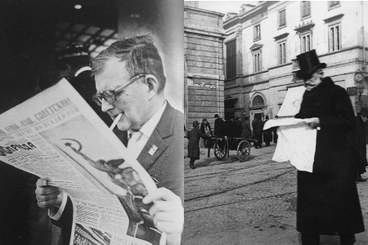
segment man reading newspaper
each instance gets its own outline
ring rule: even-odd
[[[183,115],[171,107],[164,97],[165,78],[162,61],[157,49],[149,36],[140,36],[116,42],[98,55],[92,62],[97,91],[94,97],[95,102],[117,123],[117,127],[121,132],[117,132],[122,138],[123,143],[128,136],[127,148],[130,155],[138,160],[151,176],[159,188],[143,198],[142,204],[154,203],[149,211],[156,229],[167,234],[166,244],[180,244],[184,221],[183,198],[183,138],[182,131]],[[59,187],[49,185],[48,179],[44,178],[37,181],[36,197],[41,208],[48,208],[51,216],[63,229],[65,243],[70,241],[70,228],[72,220],[72,207],[70,199],[60,193]],[[107,164],[104,171],[112,170],[111,176],[116,176],[116,169],[120,167],[115,164]]]

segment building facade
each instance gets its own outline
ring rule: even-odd
[[[203,118],[207,118],[213,129],[214,114],[219,114],[222,118],[224,115],[224,76],[223,45],[224,35],[222,18],[224,14],[198,8],[198,2],[185,2],[184,11],[184,42],[185,64],[185,84],[184,101],[186,126],[189,130],[194,120],[201,122]]]
[[[298,54],[315,49],[321,62],[327,63],[327,67],[324,71],[325,76],[329,76],[339,85],[347,89],[356,110],[359,111],[362,106],[368,106],[368,80],[366,70],[368,54],[367,50],[368,42],[367,28],[368,22],[368,2],[360,1],[349,2],[345,1],[279,1],[263,1],[254,6],[250,5],[243,5],[238,15],[231,14],[224,20],[224,27],[226,35],[224,46],[226,60],[224,93],[225,99],[225,118],[231,118],[243,115],[249,116],[251,120],[258,114],[272,118],[277,114],[288,88],[304,85],[302,81],[296,79],[294,75],[298,68],[295,58]]]

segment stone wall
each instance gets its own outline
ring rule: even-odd
[[[184,11],[184,42],[185,64],[185,101],[186,125],[187,129],[191,129],[193,120],[201,122],[203,118],[207,118],[213,128],[214,114],[224,115],[224,72],[223,49],[223,44],[224,36],[222,26],[222,20],[223,14],[217,12],[200,9],[192,6],[185,6]]]

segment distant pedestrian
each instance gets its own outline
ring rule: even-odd
[[[204,118],[203,117],[202,122],[200,126],[200,129],[202,133],[207,135],[211,137],[212,135],[213,137],[213,133],[210,125],[206,118]],[[207,138],[204,138],[204,145],[206,148],[211,147],[211,140]]]
[[[250,139],[252,137],[252,133],[250,125],[249,117],[245,116],[244,115],[244,120],[242,122],[242,126],[241,137],[246,139]]]
[[[220,115],[216,114],[214,116],[215,119],[214,124],[214,135],[217,136],[224,136],[225,124],[224,120],[220,117],[218,116]]]
[[[263,123],[260,117],[260,115],[255,115],[255,117],[252,122],[252,125],[254,137],[256,140],[255,144],[255,148],[261,148],[262,146],[262,137]]]
[[[235,137],[239,138],[240,136],[241,138],[242,128],[242,122],[239,117],[236,117],[235,120],[235,126],[236,128],[235,133]]]
[[[355,167],[356,175],[356,182],[364,182],[367,181],[360,176],[365,172],[366,172],[366,168],[368,164],[366,155],[367,151],[366,149],[365,126],[365,122],[367,122],[368,114],[368,108],[363,107],[357,115],[355,119],[355,127],[354,131],[350,132],[348,135],[348,141],[352,151],[353,159],[353,166]]]
[[[204,138],[209,138],[211,137],[201,132],[200,128],[199,130],[199,125],[198,121],[193,121],[193,128],[191,131],[187,132],[187,137],[189,141],[188,144],[188,157],[190,158],[190,162],[189,164],[190,168],[194,169],[195,167],[195,165],[194,164],[197,159],[200,159],[200,154],[199,141],[201,137]]]
[[[270,128],[266,130],[263,130],[263,134],[264,138],[265,146],[270,146],[270,142],[272,141],[272,128]],[[265,121],[263,122],[263,126],[269,119],[268,114],[267,116],[266,114]]]
[[[277,144],[278,137],[277,132],[278,127],[272,127],[271,130],[272,128],[273,139],[273,143],[276,144]],[[277,117],[279,116],[275,115],[275,119],[279,118]]]

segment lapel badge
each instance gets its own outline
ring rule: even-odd
[[[152,157],[157,150],[158,148],[156,145],[152,145],[152,146],[148,152]]]

